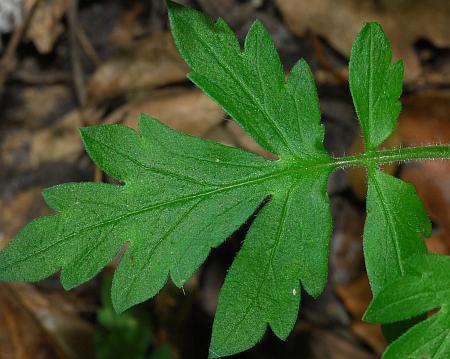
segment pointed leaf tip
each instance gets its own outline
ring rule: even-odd
[[[210,348],[209,351],[208,355],[208,359],[214,359],[219,358],[222,356],[217,353],[213,351],[214,350]]]
[[[177,11],[181,11],[184,9],[191,9],[191,8],[170,0],[166,0],[166,2],[168,10],[169,19],[170,21],[172,17]]]

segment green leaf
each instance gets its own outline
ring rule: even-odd
[[[367,218],[364,233],[364,252],[367,271],[372,290],[375,295],[386,283],[405,273],[403,262],[412,253],[426,253],[423,237],[428,236],[431,227],[420,200],[411,186],[393,177],[384,174],[371,163],[368,174]],[[401,110],[399,98],[402,91],[403,65],[401,61],[392,64],[392,52],[390,43],[379,24],[375,23],[367,23],[359,33],[352,48],[349,66],[349,80],[351,93],[364,139],[367,155],[376,148],[395,130],[397,118]],[[420,318],[383,327],[383,332],[389,341],[394,339]],[[409,216],[410,211],[417,222],[413,222]]]
[[[407,272],[404,257],[424,250],[422,239],[429,233],[430,225],[412,187],[377,170],[376,165],[400,160],[450,157],[450,146],[441,146],[380,151],[374,149],[392,132],[400,107],[397,101],[401,91],[401,64],[391,65],[390,47],[378,24],[369,24],[362,30],[353,49],[350,70],[351,89],[368,150],[360,155],[336,159],[329,156],[323,147],[324,128],[320,121],[319,103],[311,71],[302,59],[292,69],[287,80],[270,36],[258,21],[251,27],[242,50],[234,34],[223,20],[212,21],[197,11],[168,2],[169,16],[176,44],[191,69],[189,78],[221,106],[261,145],[279,157],[278,161],[269,161],[251,153],[176,132],[148,116],[141,115],[138,132],[121,125],[98,126],[80,130],[85,146],[96,165],[124,184],[70,183],[44,190],[45,200],[56,214],[40,218],[28,224],[0,254],[0,280],[39,280],[60,271],[63,287],[70,289],[92,278],[123,249],[124,253],[115,272],[112,285],[112,303],[116,311],[120,312],[155,295],[169,278],[180,288],[207,257],[211,248],[217,247],[262,206],[240,251],[232,265],[220,295],[210,350],[211,357],[233,354],[252,347],[263,335],[268,325],[280,339],[285,339],[293,328],[299,310],[301,287],[316,298],[323,289],[327,278],[328,241],[331,228],[330,211],[326,189],[329,175],[336,168],[360,165],[369,167],[368,215],[365,232],[365,249],[370,280],[375,292],[396,276]]]
[[[61,283],[68,290],[92,278],[128,243],[115,273],[112,286],[112,299],[115,309],[120,312],[155,295],[170,277],[180,288],[209,254],[210,248],[217,247],[243,223],[268,196],[270,201],[262,210],[231,270],[221,295],[211,348],[218,353],[234,353],[247,349],[261,338],[268,324],[280,338],[286,338],[296,321],[300,299],[300,280],[311,295],[318,296],[325,285],[327,274],[328,239],[332,227],[326,190],[328,176],[335,167],[335,162],[324,149],[318,99],[311,72],[303,60],[292,69],[287,83],[272,41],[260,23],[256,23],[247,36],[245,52],[241,52],[236,38],[222,20],[214,23],[196,11],[170,4],[170,16],[176,40],[184,57],[193,68],[190,77],[226,109],[261,143],[281,157],[278,161],[269,161],[250,153],[179,133],[144,115],[140,119],[138,132],[120,125],[100,126],[82,129],[82,137],[88,153],[98,167],[125,184],[121,186],[93,183],[65,184],[44,191],[46,202],[59,214],[41,218],[27,226],[0,255],[0,279],[17,280],[39,280],[61,270]],[[238,297],[256,310],[253,316],[243,313]],[[222,337],[232,326],[234,331],[229,339]],[[229,323],[230,312],[236,315]],[[255,329],[251,335],[247,328]]]
[[[440,255],[425,254],[411,256],[405,264],[408,268],[408,274],[391,281],[382,291],[377,294],[367,310],[364,319],[376,323],[390,323],[411,318],[420,314],[424,314],[433,309],[439,308],[439,311],[424,321],[416,325],[389,346],[383,356],[384,359],[406,358],[411,359],[425,358],[430,359],[445,359],[450,357],[450,257]]]
[[[181,55],[192,70],[188,76],[192,81],[221,106],[262,146],[273,153],[283,156],[306,158],[326,155],[323,145],[324,128],[320,123],[320,113],[317,94],[312,76],[308,67],[304,60],[300,60],[293,68],[286,83],[283,69],[278,55],[270,36],[258,20],[250,29],[245,40],[243,52],[235,35],[225,22],[220,18],[215,22],[197,11],[169,1],[169,17],[174,38]]]
[[[431,235],[431,224],[426,214],[422,203],[417,195],[413,186],[387,174],[376,168],[369,167],[368,176],[367,214],[363,238],[365,264],[372,292],[375,296],[386,284],[398,277],[407,273],[407,268],[404,263],[411,254],[428,252],[423,239]],[[394,340],[410,327],[425,318],[414,318],[406,321],[382,326],[383,334],[389,342]]]
[[[111,175],[125,182],[125,186],[91,183],[67,184],[54,187],[44,191],[46,202],[60,214],[41,218],[26,226],[0,255],[0,279],[38,281],[61,269],[61,281],[66,289],[72,288],[90,279],[118,253],[125,243],[130,243],[115,273],[112,290],[113,305],[119,312],[156,294],[164,284],[169,273],[176,285],[182,286],[208,255],[210,248],[218,246],[247,219],[269,193],[269,186],[284,174],[282,167],[253,154],[182,134],[168,128],[150,117],[142,116],[139,124],[141,134],[121,125],[96,126],[82,130],[83,140],[90,155],[97,165]]]
[[[367,23],[359,33],[352,47],[349,66],[349,82],[351,92],[367,149],[372,150],[378,147],[392,132],[396,126],[396,121],[401,109],[401,104],[399,100],[402,91],[403,69],[403,64],[400,60],[392,64],[392,52],[390,43],[379,24],[375,23]]]
[[[298,279],[302,277],[302,284],[311,295],[319,296],[326,282],[328,247],[327,239],[331,230],[331,217],[326,190],[328,171],[323,171],[313,175],[309,174],[301,177],[293,183],[286,183],[281,190],[273,194],[270,203],[263,208],[250,229],[244,244],[232,265],[221,291],[214,323],[210,352],[210,357],[229,355],[245,350],[254,345],[264,333],[268,323],[276,335],[281,339],[285,340],[295,324],[300,302],[301,290]]]
[[[399,276],[408,273],[404,263],[408,257],[416,253],[426,253],[424,238],[431,236],[431,224],[427,216],[422,203],[418,197],[413,186],[401,180],[386,174],[380,170],[369,167],[368,177],[367,214],[364,232],[364,252],[366,267],[370,282],[372,291],[375,295],[388,283]]]

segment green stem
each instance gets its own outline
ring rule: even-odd
[[[439,159],[450,159],[450,146],[442,145],[440,146],[432,146],[414,147],[402,148],[391,150],[382,150],[366,152],[358,155],[336,158],[333,164],[337,168],[343,168],[353,166],[373,166],[378,164],[416,160]]]

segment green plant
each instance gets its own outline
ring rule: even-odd
[[[408,274],[398,277],[385,286],[382,290],[374,299],[367,310],[364,319],[371,322],[390,323],[407,319],[417,315],[424,314],[433,309],[441,308],[438,312],[416,325],[391,344],[382,357],[386,359],[403,358],[424,358],[445,359],[450,357],[450,257],[441,255],[423,254],[417,254],[410,257],[404,264]]]
[[[148,313],[135,311],[135,307],[120,314],[114,310],[111,300],[111,295],[112,275],[108,274],[104,276],[101,288],[101,306],[97,313],[97,319],[99,326],[95,333],[95,346],[97,359],[113,359],[117,358],[138,359],[167,359],[171,358],[170,346],[162,345],[155,348],[150,355],[146,355],[150,350],[150,341],[153,335],[152,327]]]
[[[176,132],[148,116],[141,115],[138,132],[120,125],[108,125],[81,129],[81,135],[89,155],[97,165],[110,175],[124,182],[123,186],[94,183],[65,184],[44,190],[45,201],[57,214],[36,219],[24,228],[0,255],[0,279],[37,281],[61,270],[61,283],[68,290],[92,278],[128,243],[128,247],[115,272],[112,287],[112,300],[115,310],[120,312],[155,295],[169,277],[180,288],[207,257],[211,248],[217,247],[245,221],[265,199],[270,199],[259,212],[226,278],[220,294],[213,330],[210,351],[211,358],[229,355],[251,348],[262,337],[268,325],[279,338],[286,339],[296,322],[300,303],[301,287],[315,298],[321,293],[327,280],[328,241],[331,229],[331,218],[327,190],[327,179],[335,169],[353,166],[365,166],[368,170],[367,217],[364,234],[364,250],[370,283],[376,299],[388,283],[412,272],[407,260],[412,254],[426,253],[423,239],[430,234],[431,227],[422,205],[412,186],[381,171],[378,167],[383,163],[421,159],[450,157],[450,145],[384,150],[377,149],[395,128],[400,109],[403,70],[401,61],[391,64],[391,47],[380,26],[375,23],[366,24],[359,34],[352,49],[349,70],[350,87],[366,147],[361,155],[332,158],[323,147],[324,126],[320,123],[320,109],[312,75],[306,62],[301,60],[293,67],[286,82],[278,55],[270,37],[260,22],[255,22],[247,34],[243,52],[231,29],[220,19],[214,22],[197,11],[169,2],[169,17],[176,45],[190,68],[189,79],[223,107],[261,146],[278,156],[278,160],[270,161],[254,154]]]
[[[150,344],[149,340],[152,334],[152,330],[149,318],[145,315],[136,315],[131,309],[120,314],[115,312],[112,305],[110,293],[112,281],[112,276],[108,276],[103,279],[101,290],[101,306],[97,313],[97,320],[101,327],[95,334],[95,340],[96,356],[98,359],[121,358],[142,359]]]

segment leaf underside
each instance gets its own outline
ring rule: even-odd
[[[120,312],[157,294],[169,277],[178,287],[182,287],[208,256],[211,249],[217,247],[235,231],[264,203],[248,232],[246,238],[227,275],[219,297],[209,355],[215,357],[234,354],[249,348],[259,341],[268,327],[281,339],[286,339],[297,320],[302,288],[315,298],[321,293],[327,280],[328,242],[331,230],[331,218],[327,187],[328,176],[337,166],[323,146],[324,128],[321,123],[318,97],[311,71],[304,60],[300,60],[291,70],[286,80],[278,54],[268,33],[258,20],[250,29],[242,49],[233,32],[223,20],[213,21],[195,10],[168,2],[170,24],[177,47],[191,70],[188,77],[220,106],[265,149],[278,156],[278,161],[269,161],[255,154],[177,132],[146,115],[141,115],[138,132],[121,125],[105,125],[81,129],[81,135],[88,153],[97,166],[124,184],[76,183],[63,184],[44,191],[45,200],[56,214],[39,218],[28,224],[0,254],[0,280],[38,281],[61,270],[61,283],[68,290],[92,278],[119,253],[123,253],[113,279],[111,294],[114,308]],[[369,165],[368,213],[364,233],[364,249],[368,274],[373,293],[382,295],[382,288],[400,275],[412,275],[407,260],[413,253],[426,253],[423,239],[430,234],[431,225],[412,186],[382,172],[373,164]],[[367,150],[375,150],[394,130],[400,109],[403,70],[401,62],[391,63],[391,47],[380,26],[369,22],[360,32],[351,52],[349,80],[351,91]],[[418,325],[433,325],[429,320]]]

